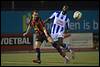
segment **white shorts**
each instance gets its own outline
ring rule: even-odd
[[[60,37],[64,38],[64,34],[62,33],[57,33],[55,34],[51,33],[51,38],[52,36],[53,41],[58,41],[59,36]]]

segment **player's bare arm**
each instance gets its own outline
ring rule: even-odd
[[[53,43],[53,40],[50,35],[49,36],[45,27],[43,27],[43,30],[47,38],[48,42]]]
[[[48,22],[52,19],[48,18],[43,22],[48,23],[50,23]]]
[[[25,33],[24,32],[23,36],[27,35],[31,28],[30,24],[29,24],[27,29]]]

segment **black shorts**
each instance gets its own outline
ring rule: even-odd
[[[40,41],[42,43],[45,39],[46,43],[48,41],[47,38],[44,33],[39,34],[41,33],[39,33],[34,34],[36,35],[35,39],[36,41]]]

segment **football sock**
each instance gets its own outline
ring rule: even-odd
[[[40,48],[36,48],[36,51],[37,59],[40,60]]]

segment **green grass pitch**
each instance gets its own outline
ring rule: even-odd
[[[72,59],[69,63],[65,64],[64,63],[64,59],[57,53],[41,53],[42,55],[41,54],[42,63],[41,64],[37,64],[32,62],[32,59],[35,58],[35,53],[30,52],[24,53],[25,52],[21,53],[2,53],[1,56],[1,66],[99,66],[99,52],[98,51],[88,52],[90,51],[86,52],[76,52],[75,55],[75,59]]]

